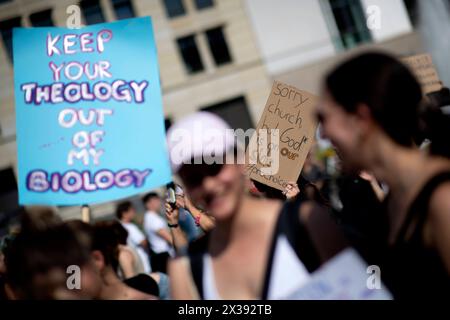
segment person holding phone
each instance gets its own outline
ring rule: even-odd
[[[210,231],[215,225],[214,219],[199,209],[195,207],[186,195],[180,185],[175,185],[168,188],[167,198],[165,206],[166,212],[166,218],[171,231],[173,245],[178,254],[184,254],[189,243],[196,240],[202,235],[201,231],[206,232]],[[195,228],[192,232],[192,227]],[[191,236],[188,232],[191,231]]]
[[[193,204],[187,195],[185,194],[183,189],[178,185],[176,185],[175,193],[176,199],[176,206],[190,214],[194,221],[195,225],[199,228],[204,232],[207,232],[214,228],[215,224],[215,220],[212,216],[207,214],[202,210],[193,205]]]

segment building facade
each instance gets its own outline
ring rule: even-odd
[[[322,77],[325,72],[340,60],[359,51],[374,48],[385,50],[398,55],[405,55],[414,54],[422,50],[419,38],[415,32],[411,23],[407,8],[403,0],[282,0],[276,1],[276,10],[274,10],[274,1],[268,0],[246,0],[249,14],[258,43],[264,63],[271,78],[278,79],[312,92],[318,94]]]

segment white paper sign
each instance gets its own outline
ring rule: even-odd
[[[367,265],[354,249],[347,249],[337,255],[318,270],[312,274],[311,280],[301,287],[295,290],[283,299],[290,300],[392,300],[392,295],[383,285],[378,289],[374,288],[370,290],[370,277],[376,276],[367,271]]]

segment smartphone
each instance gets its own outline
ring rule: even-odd
[[[175,190],[171,187],[170,186],[167,190],[166,200],[174,209],[176,206],[176,199]]]

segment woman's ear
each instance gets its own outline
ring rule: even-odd
[[[374,121],[372,113],[369,107],[365,104],[361,103],[356,107],[356,111],[355,114],[357,122],[356,124],[359,136],[361,137],[366,135],[370,130],[373,127]]]
[[[371,111],[368,105],[364,103],[361,103],[357,105],[356,110],[356,115],[361,119],[367,121],[373,121],[373,116]]]
[[[95,250],[91,252],[91,257],[93,262],[95,266],[98,271],[102,271],[105,267],[105,262],[103,254],[98,250]]]

